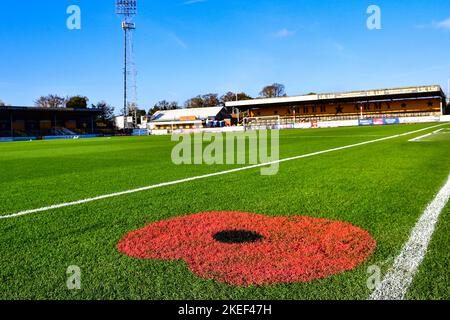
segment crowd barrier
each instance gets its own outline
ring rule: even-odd
[[[400,124],[401,122],[400,118],[371,118],[369,119],[362,119],[358,120],[358,125],[361,126],[372,126],[387,125],[391,125]]]
[[[29,141],[38,140],[38,137],[0,137],[0,142],[12,142]]]
[[[42,137],[42,140],[59,140],[76,139],[80,139],[95,138],[100,136],[96,134],[87,134],[85,135],[70,135],[52,136],[46,136]]]
[[[147,129],[133,129],[132,136],[148,136],[149,134],[149,130]]]

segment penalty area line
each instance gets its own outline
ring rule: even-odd
[[[428,134],[417,137],[409,140],[409,142],[417,142],[428,137],[433,135],[435,133],[428,133]]]
[[[8,215],[0,215],[0,220],[5,219],[9,219],[27,215],[37,213],[73,206],[79,205],[110,198],[142,192],[163,187],[175,185],[199,180],[243,171],[258,168],[269,166],[286,162],[310,157],[347,149],[353,148],[366,145],[393,139],[421,132],[442,126],[445,124],[441,124],[413,131],[377,139],[335,148],[288,158],[260,164],[252,165],[243,167],[194,177],[152,185],[144,187],[99,196],[76,201],[63,203],[35,209],[27,210]]]
[[[369,299],[372,300],[404,300],[408,290],[413,281],[414,277],[425,257],[431,240],[435,231],[439,218],[450,198],[450,175],[448,181],[425,210],[423,214],[419,219],[411,233],[409,240],[403,247],[400,254],[395,260],[393,265],[389,270],[379,286],[372,294]]]
[[[423,135],[413,139],[410,139],[409,142],[417,142],[421,140],[426,138],[435,134],[437,134],[444,130],[445,129],[441,129],[437,130],[431,133],[429,133],[425,135]]]

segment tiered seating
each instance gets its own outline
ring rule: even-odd
[[[77,135],[76,133],[66,128],[55,128],[54,130],[54,134],[57,135],[62,136],[73,135]]]

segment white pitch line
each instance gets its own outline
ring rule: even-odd
[[[416,138],[409,140],[409,142],[416,142],[433,135],[436,134],[437,134],[442,131],[444,130],[442,129],[438,129],[440,130],[437,130],[431,133],[425,134],[427,135],[420,136]]]
[[[45,207],[18,212],[13,214],[0,216],[0,220],[14,218],[31,214],[72,206],[78,205],[101,200],[150,190],[167,186],[175,185],[184,183],[228,174],[272,165],[295,160],[333,152],[357,147],[369,144],[380,142],[417,133],[445,125],[446,124],[441,124],[413,131],[368,141],[336,148],[321,151],[303,155],[287,158],[266,163],[259,164],[213,173],[174,181],[157,184],[135,189],[100,196],[76,201],[63,203]]]
[[[427,252],[428,247],[434,233],[440,215],[448,202],[450,198],[450,175],[448,181],[433,200],[428,206],[412,231],[409,239],[402,249],[400,254],[396,259],[393,265],[389,270],[379,287],[370,295],[370,300],[403,300]]]
[[[416,142],[428,137],[434,134],[435,133],[428,133],[428,134],[414,138],[414,139],[409,140],[409,142]]]

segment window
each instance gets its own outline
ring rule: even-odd
[[[305,114],[309,113],[309,109],[306,105],[304,108],[303,106],[303,113],[305,113]]]
[[[326,106],[325,105],[321,105],[320,108],[320,112],[325,113],[326,111]]]
[[[317,106],[313,106],[312,109],[312,111],[314,114],[317,113]]]

